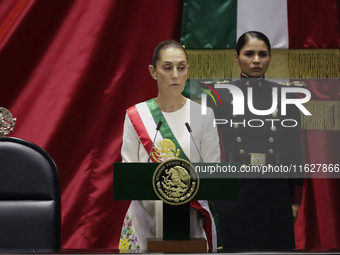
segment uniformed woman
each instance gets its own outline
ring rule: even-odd
[[[287,115],[281,115],[281,98],[280,93],[282,85],[265,80],[265,75],[271,59],[271,49],[269,39],[263,34],[256,31],[251,31],[243,34],[239,39],[236,46],[235,58],[241,69],[241,79],[230,83],[242,90],[244,97],[244,115],[233,115],[233,95],[225,89],[216,89],[221,97],[223,106],[214,107],[216,119],[223,119],[229,122],[223,125],[218,125],[222,137],[225,154],[225,162],[240,162],[244,169],[251,167],[270,167],[297,166],[302,164],[302,151],[299,122],[300,118],[298,109],[293,105],[287,105]],[[246,175],[240,175],[240,196],[238,201],[216,201],[216,208],[219,218],[221,239],[225,251],[259,251],[290,250],[295,248],[294,231],[294,224],[293,211],[296,218],[301,199],[303,179],[298,179],[294,176],[288,175],[274,175],[269,178],[246,178],[241,178]],[[274,95],[277,95],[277,105],[271,113],[263,116],[252,113],[248,106],[248,98],[252,99],[253,108],[257,110],[267,110],[272,108]],[[252,89],[252,96],[249,92],[248,88]]]

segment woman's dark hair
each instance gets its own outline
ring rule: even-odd
[[[266,45],[270,54],[271,50],[270,42],[267,36],[260,32],[256,31],[248,31],[241,35],[238,40],[236,46],[236,51],[239,56],[241,50],[245,45],[247,43],[253,38],[257,38],[259,40],[263,41]]]
[[[173,40],[167,40],[158,44],[155,49],[153,54],[152,63],[153,66],[156,70],[156,63],[160,58],[160,51],[169,48],[176,48],[180,49],[184,52],[186,56],[186,60],[188,60],[188,56],[186,51],[183,46],[179,43]]]

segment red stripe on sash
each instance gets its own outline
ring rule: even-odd
[[[151,150],[152,145],[152,141],[145,127],[137,109],[135,105],[126,110],[128,111],[127,112],[129,117],[139,137],[139,138],[147,152],[149,154]],[[204,208],[202,206],[198,201],[190,201],[190,205],[200,213],[204,218],[204,222],[203,226],[206,234],[209,248],[209,252],[212,252],[213,247],[212,232],[212,220],[208,211]],[[153,162],[159,162],[155,157],[153,154],[151,158]]]
[[[212,224],[211,220],[212,220],[208,211],[204,208],[202,206],[199,202],[195,200],[196,201],[191,200],[193,201],[190,201],[190,205],[195,209],[201,214],[203,215],[204,219],[204,225],[203,225],[207,238],[209,248],[209,252],[212,252],[213,247],[212,240]]]
[[[137,133],[140,140],[148,154],[150,153],[152,146],[152,141],[145,127],[141,118],[135,105],[126,110],[128,114],[128,115]]]

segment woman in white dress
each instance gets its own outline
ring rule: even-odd
[[[183,158],[195,163],[200,161],[200,154],[205,162],[220,162],[220,150],[217,130],[213,125],[214,114],[209,107],[207,115],[201,115],[201,109],[200,105],[188,99],[182,95],[187,78],[189,65],[186,51],[181,44],[172,40],[168,40],[159,44],[154,50],[152,65],[148,65],[152,78],[157,81],[158,91],[157,97],[130,107],[127,111],[124,124],[123,143],[121,153],[123,162],[147,162],[159,119],[163,123],[158,133],[151,158],[152,162],[160,162],[173,158]],[[162,201],[132,201],[124,222],[120,243],[120,250],[127,249],[133,251],[144,251],[147,247],[146,238],[162,238]],[[190,232],[192,238],[207,238],[210,251],[216,249],[216,230],[207,201],[198,201],[191,203],[190,220]],[[193,138],[198,146],[199,153],[191,143],[190,134],[185,126],[186,121],[191,125]],[[211,217],[203,219],[203,215]]]

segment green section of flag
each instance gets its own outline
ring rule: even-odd
[[[184,45],[186,49],[222,49],[235,48],[236,44],[237,14],[237,0],[214,0],[210,1],[204,0],[183,0],[183,8],[181,25],[180,42]]]

